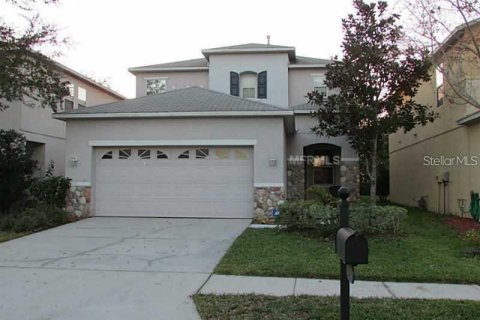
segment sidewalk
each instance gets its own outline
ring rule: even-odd
[[[296,295],[331,296],[340,294],[339,284],[339,280],[326,280],[295,278],[260,277],[248,276],[240,276],[212,275],[198,292],[202,294],[250,294],[280,296]],[[350,288],[351,296],[358,298],[376,297],[377,298],[404,298],[466,300],[480,301],[480,286],[476,285],[443,284],[429,283],[411,283],[389,282],[355,281]]]

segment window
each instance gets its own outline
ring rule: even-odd
[[[261,99],[266,99],[267,97],[267,71],[263,71],[258,74],[258,98]]]
[[[229,159],[230,157],[230,149],[222,148],[220,148],[215,150],[216,159],[222,160]]]
[[[325,80],[324,76],[314,76],[313,79],[313,90],[318,92],[319,94],[323,94],[323,96],[327,96],[328,95],[328,91],[326,86],[325,84]]]
[[[178,159],[189,159],[189,157],[190,151],[188,150],[186,150],[182,152],[178,157]]]
[[[131,149],[123,149],[119,150],[119,159],[130,159],[131,157]]]
[[[73,110],[74,106],[74,102],[71,100],[67,98],[65,98],[64,101],[64,110]]]
[[[66,87],[69,91],[69,95],[70,97],[74,97],[75,95],[74,84],[70,83],[66,85]]]
[[[166,91],[166,79],[147,79],[146,81],[147,91],[147,95],[152,95],[161,93]]]
[[[86,89],[82,88],[83,87],[78,87],[78,100],[80,100],[86,102],[87,100],[87,93]]]
[[[245,72],[240,75],[240,88],[242,93],[242,97],[245,98],[255,98],[257,97],[256,93],[257,89],[257,74],[252,72]]]
[[[105,153],[102,157],[102,159],[113,159],[113,151],[109,151]]]
[[[230,95],[237,96],[239,96],[239,74],[235,72],[230,72]]]
[[[318,184],[322,185],[329,184],[334,184],[334,169],[333,164],[330,158],[330,156],[326,155],[319,155],[314,157],[313,162],[313,184]]]
[[[235,149],[235,159],[240,160],[247,160],[249,159],[248,152],[246,150],[242,149]]]
[[[209,155],[209,149],[196,149],[196,159],[207,159]]]
[[[151,154],[150,150],[146,149],[138,149],[138,157],[140,157],[142,159],[149,159],[151,158]]]
[[[86,105],[79,103],[78,104],[78,108],[77,106],[78,109],[82,108],[86,108]]]
[[[157,150],[157,159],[168,159],[168,156],[163,152],[159,150]]]
[[[444,91],[443,74],[441,70],[441,69],[443,66],[444,65],[440,65],[440,67],[436,68],[435,76],[436,84],[436,85],[437,107],[441,107],[444,103]]]

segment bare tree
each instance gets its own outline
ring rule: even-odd
[[[408,13],[404,25],[408,26],[407,32],[409,43],[414,44],[419,48],[428,49],[431,53],[432,62],[438,72],[442,74],[445,87],[437,85],[437,90],[443,90],[439,93],[452,104],[469,104],[480,109],[480,77],[475,78],[475,74],[480,76],[480,0],[401,0],[404,7]]]

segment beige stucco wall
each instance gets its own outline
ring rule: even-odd
[[[289,105],[292,106],[299,105],[308,102],[308,98],[306,98],[307,93],[313,91],[313,77],[323,75],[325,74],[325,69],[317,68],[313,68],[311,69],[289,69]]]
[[[127,119],[105,120],[68,120],[67,125],[67,150],[66,154],[67,160],[74,156],[78,158],[78,166],[72,167],[67,161],[66,176],[71,177],[74,183],[91,183],[93,170],[92,165],[93,148],[89,145],[89,141],[100,140],[130,141],[135,140],[203,140],[220,139],[224,140],[235,139],[256,139],[257,143],[254,147],[254,183],[267,184],[285,184],[285,164],[284,160],[285,144],[283,118],[200,118],[180,119]],[[272,157],[278,161],[275,167],[269,166],[269,161]]]
[[[458,205],[458,199],[466,199],[467,207],[470,202],[470,190],[480,192],[480,134],[480,125],[461,126],[457,124],[457,120],[476,111],[472,106],[464,105],[453,105],[448,99],[444,99],[444,105],[437,109],[436,103],[435,78],[422,85],[415,99],[416,101],[430,106],[439,116],[435,121],[424,126],[418,126],[406,134],[401,131],[389,136],[390,162],[390,197],[393,202],[416,207],[418,199],[423,196],[427,198],[428,210],[443,213],[444,207],[443,185],[439,186],[438,181],[442,179],[444,172],[449,172],[450,181],[446,190],[446,212],[462,216],[461,210]],[[441,158],[445,159],[455,157],[455,165],[449,165],[450,160],[443,161],[442,165],[431,165],[431,159],[426,157]],[[457,156],[461,158],[466,157],[472,165],[472,157],[479,156],[479,162],[477,166],[460,163],[456,160]]]
[[[324,137],[318,136],[312,133],[311,128],[316,125],[316,121],[308,114],[304,114],[302,115],[295,115],[295,121],[296,133],[293,135],[288,137],[287,142],[287,157],[299,155],[303,155],[303,150],[304,146],[319,143],[327,143],[339,146],[342,148],[342,158],[356,158],[357,156],[356,152],[350,145],[346,137],[342,136],[338,137]]]
[[[9,104],[9,108],[0,112],[0,129],[14,129],[25,135],[28,141],[45,144],[45,160],[40,162],[46,166],[40,169],[41,173],[45,171],[45,168],[51,160],[55,162],[55,174],[62,175],[65,173],[65,122],[58,120],[52,118],[53,111],[49,108],[42,108],[38,106],[28,106],[18,100]],[[81,79],[65,74],[64,79],[75,85],[75,103],[78,103],[78,87],[81,86],[87,90],[87,107],[99,104],[113,102],[121,99]]]
[[[136,73],[136,97],[146,96],[146,79],[162,78],[166,78],[166,89],[167,91],[189,87],[196,86],[208,88],[208,71],[180,71],[176,72],[154,72]]]
[[[255,99],[261,102],[285,108],[288,107],[289,82],[288,75],[288,67],[289,59],[286,53],[264,53],[260,54],[219,54],[210,56],[209,77],[209,88],[212,90],[230,94],[230,71],[239,73],[251,71],[256,73],[267,71],[267,99]]]

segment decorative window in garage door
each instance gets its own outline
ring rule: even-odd
[[[157,159],[168,159],[168,156],[163,152],[159,150],[157,150]]]
[[[196,159],[208,159],[209,155],[209,149],[203,148],[201,149],[196,149],[196,153],[195,155]]]
[[[113,159],[113,151],[109,151],[105,153],[104,153],[102,157],[102,159]]]
[[[130,159],[131,157],[131,149],[123,149],[119,150],[119,159]]]
[[[234,153],[235,155],[235,159],[238,160],[248,160],[249,158],[249,153],[244,149],[235,149]]]
[[[189,159],[190,151],[191,150],[186,150],[182,152],[178,157],[178,159]]]
[[[215,159],[222,160],[226,160],[230,159],[230,154],[231,149],[225,148],[218,148],[216,149],[215,150]]]
[[[150,159],[151,157],[151,151],[148,149],[138,149],[138,157],[140,157],[142,159]]]

